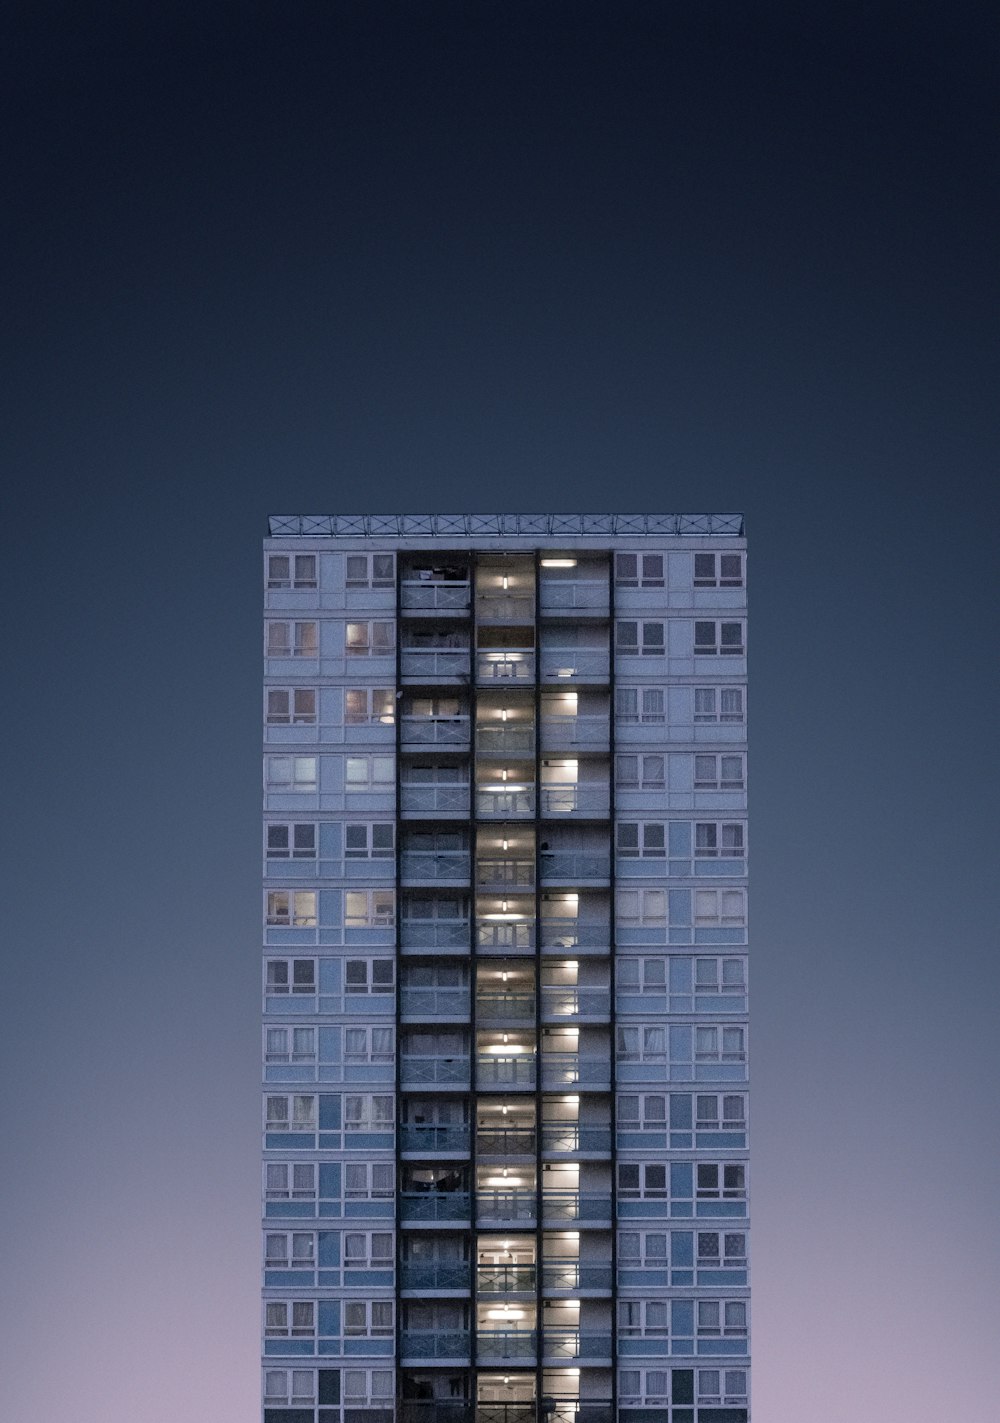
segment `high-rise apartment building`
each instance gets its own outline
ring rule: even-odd
[[[739,515],[274,517],[265,549],[264,1232],[264,1423],[747,1423],[748,1306],[745,544]]]

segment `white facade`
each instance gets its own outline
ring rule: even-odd
[[[746,559],[740,515],[275,517],[265,546],[264,831],[264,1423],[747,1423],[749,1413],[747,1102]]]

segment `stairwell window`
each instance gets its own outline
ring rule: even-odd
[[[386,888],[360,891],[346,891],[344,923],[347,928],[380,927],[392,926],[395,922],[395,890]]]

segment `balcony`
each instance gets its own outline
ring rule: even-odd
[[[448,1155],[469,1156],[471,1144],[471,1131],[467,1125],[417,1125],[404,1123],[399,1128],[400,1151],[412,1155]]]
[[[415,783],[403,781],[400,787],[400,810],[402,815],[427,817],[446,816],[451,818],[468,817],[470,806],[470,787],[468,783]]]
[[[495,1129],[485,1129],[481,1127],[477,1130],[476,1139],[477,1157],[482,1160],[488,1157],[504,1160],[535,1156],[535,1131],[533,1127],[503,1127]]]
[[[445,1223],[460,1222],[467,1224],[471,1221],[471,1195],[467,1192],[402,1192],[398,1195],[401,1224]]]
[[[534,1361],[537,1353],[537,1333],[533,1330],[517,1330],[513,1329],[485,1330],[479,1329],[476,1335],[477,1362],[490,1363],[505,1361]]]
[[[610,811],[610,792],[606,782],[602,784],[543,784],[541,790],[541,813],[543,817],[577,816],[583,818],[608,818]]]
[[[544,616],[570,615],[581,613],[597,616],[608,616],[610,605],[608,579],[546,579],[543,574],[539,586],[540,613]]]
[[[403,1330],[400,1334],[400,1355],[403,1362],[434,1359],[458,1360],[466,1363],[470,1360],[471,1336],[469,1331],[417,1331]]]
[[[610,1365],[612,1357],[612,1341],[610,1332],[585,1332],[578,1329],[553,1327],[544,1329],[542,1345],[543,1358],[547,1362],[559,1363],[576,1361],[592,1364],[598,1363]]]
[[[477,788],[476,797],[476,815],[482,819],[520,819],[533,817],[535,808],[535,797],[534,788],[529,786],[506,787],[499,785],[495,789]]]
[[[542,1022],[560,1022],[575,1020],[587,1020],[600,1023],[608,1022],[610,1018],[611,996],[608,989],[552,986],[543,986],[541,996]]]
[[[413,684],[442,684],[467,683],[470,675],[470,647],[404,647],[400,654],[400,671],[403,682]]]
[[[540,862],[541,881],[544,885],[557,884],[566,885],[609,884],[611,867],[610,855],[602,854],[559,853],[542,850]]]
[[[476,1289],[478,1297],[494,1296],[501,1297],[517,1294],[533,1294],[536,1286],[536,1267],[532,1264],[500,1265],[478,1265],[476,1273]]]
[[[607,751],[610,743],[610,729],[608,716],[598,714],[542,716],[541,722],[541,743],[543,752],[579,750],[586,751]]]
[[[552,916],[542,918],[542,949],[546,951],[572,949],[581,952],[597,952],[605,955],[609,954],[610,922],[589,922],[576,919]]]
[[[535,865],[534,858],[494,857],[489,858],[479,857],[476,863],[476,877],[477,887],[485,891],[498,891],[517,889],[532,890],[535,884]]]
[[[534,1187],[527,1189],[494,1189],[478,1190],[476,1196],[477,1223],[504,1225],[516,1222],[523,1225],[536,1221],[537,1199]]]
[[[506,723],[497,725],[478,725],[476,729],[476,748],[479,753],[489,755],[533,755],[535,747],[535,730],[533,725],[527,724]]]
[[[535,942],[535,926],[533,921],[504,922],[479,922],[476,927],[477,944],[480,951],[486,953],[527,953],[533,950]]]
[[[471,586],[468,580],[402,579],[400,585],[400,597],[401,607],[404,612],[421,612],[467,613],[471,605]]]
[[[490,1053],[480,1054],[477,1059],[476,1083],[477,1089],[484,1090],[506,1089],[525,1090],[534,1088],[536,1079],[536,1063],[533,1051],[520,1054],[503,1055]]]
[[[408,1056],[404,1054],[401,1058],[401,1085],[408,1089],[416,1087],[469,1087],[471,1063],[470,1057],[438,1056]]]
[[[477,1020],[480,1024],[533,1023],[535,1016],[535,995],[530,992],[498,992],[496,993],[478,993],[476,1002]]]
[[[549,684],[557,683],[567,685],[590,684],[607,685],[610,675],[610,656],[607,651],[598,649],[562,648],[548,648],[541,650],[541,682]]]
[[[610,1228],[612,1216],[610,1193],[582,1193],[578,1191],[544,1191],[542,1199],[543,1221],[547,1227],[572,1222]]]
[[[476,654],[476,682],[482,686],[514,684],[524,686],[533,684],[535,680],[535,653],[529,650],[513,651],[506,649],[483,649]]]
[[[471,942],[471,921],[467,919],[405,919],[401,920],[401,947],[403,951],[446,950],[468,954]]]
[[[404,1261],[400,1268],[400,1287],[403,1292],[416,1292],[430,1290],[463,1293],[471,1290],[472,1272],[468,1261],[438,1261],[417,1263]]]
[[[582,1263],[578,1260],[568,1259],[544,1262],[542,1277],[544,1291],[562,1293],[609,1293],[612,1289],[613,1276],[611,1263],[599,1264]]]
[[[544,1089],[551,1090],[576,1086],[605,1091],[610,1090],[610,1062],[608,1058],[582,1056],[575,1053],[559,1052],[542,1052],[542,1085]]]
[[[412,988],[402,987],[401,992],[401,1016],[403,1020],[429,1022],[452,1019],[468,1021],[471,1008],[471,995],[469,988]]]
[[[455,885],[464,885],[469,882],[471,863],[469,852],[456,851],[442,852],[431,850],[405,850],[401,856],[401,882],[405,885],[445,883]]]
[[[421,717],[404,715],[400,720],[400,743],[402,748],[431,745],[464,749],[469,746],[471,730],[470,718],[466,716]]]
[[[542,1127],[542,1151],[544,1155],[575,1155],[597,1157],[611,1156],[612,1136],[610,1126],[582,1126],[576,1121],[562,1122],[544,1123]]]

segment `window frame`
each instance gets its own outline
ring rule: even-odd
[[[270,591],[290,591],[313,590],[318,589],[318,558],[316,553],[268,553],[266,557],[265,576],[266,587]],[[287,573],[283,576],[277,571],[275,566],[283,561],[287,564]]]
[[[345,553],[344,574],[344,585],[347,590],[394,588],[396,583],[396,557],[394,552],[382,552],[378,553]],[[376,565],[378,561],[388,562],[388,571],[383,567],[382,573],[376,573]],[[358,565],[363,562],[364,568],[358,577]],[[356,568],[352,576],[351,569],[352,562]]]
[[[743,552],[712,552],[710,553],[695,553],[693,561],[693,588],[741,588],[745,586],[744,557]],[[711,570],[706,569],[707,561],[711,559]],[[733,560],[737,569],[733,570]]]

